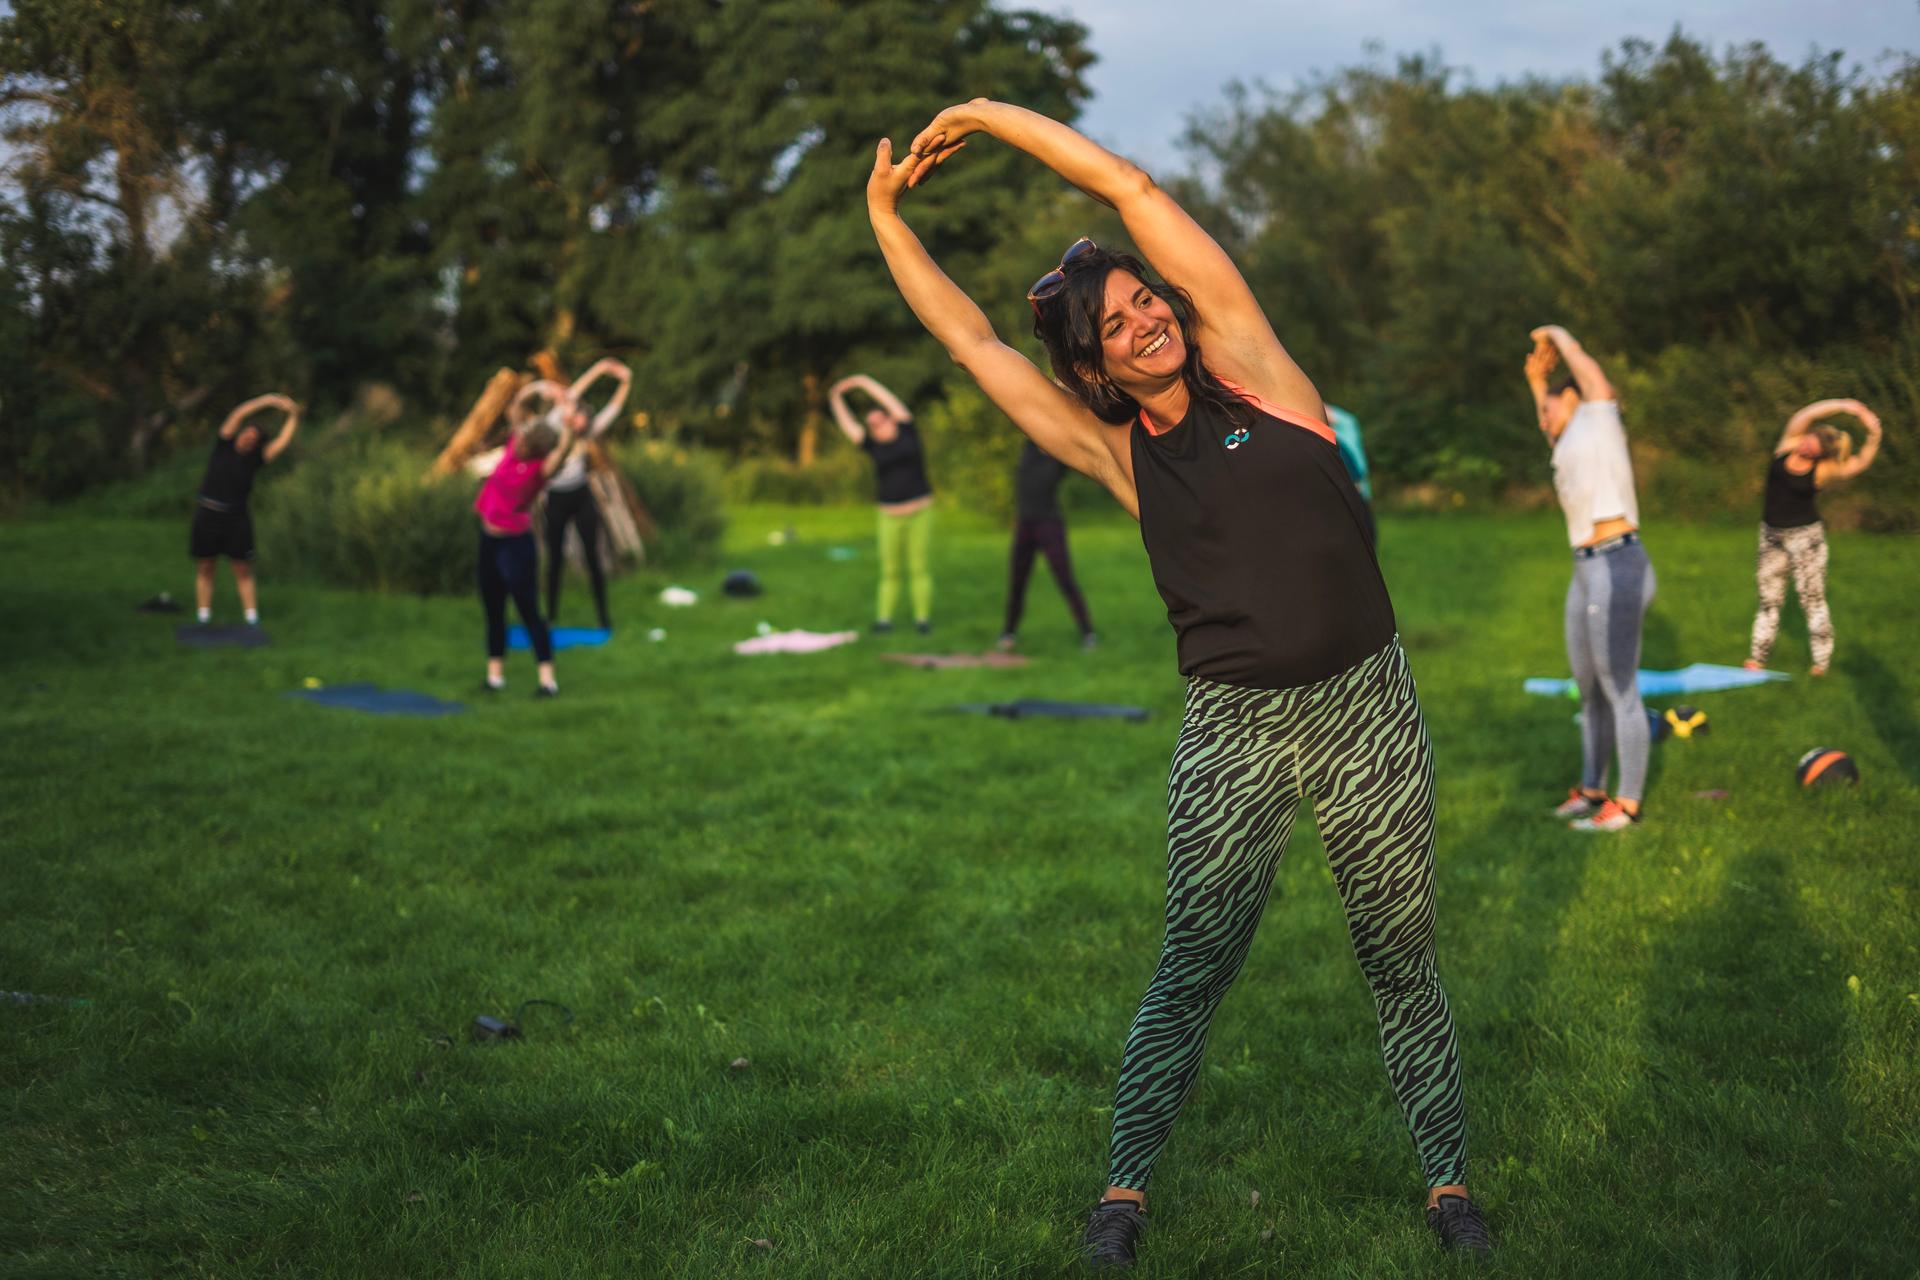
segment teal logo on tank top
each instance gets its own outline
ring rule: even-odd
[[[1236,449],[1250,439],[1250,430],[1243,428],[1226,435],[1224,442],[1226,448],[1230,450]]]

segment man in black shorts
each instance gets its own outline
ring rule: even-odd
[[[286,395],[270,394],[251,399],[232,411],[222,426],[198,490],[197,506],[190,533],[190,554],[196,562],[197,619],[203,624],[210,621],[217,558],[225,555],[231,564],[247,624],[256,626],[259,620],[252,562],[255,552],[248,501],[255,473],[286,450],[297,428],[300,408]],[[248,419],[269,408],[283,411],[286,417],[276,438],[266,443],[263,430]]]

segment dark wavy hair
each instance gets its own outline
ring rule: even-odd
[[[1171,307],[1187,350],[1181,374],[1193,399],[1211,404],[1237,428],[1251,425],[1254,411],[1204,366],[1199,345],[1191,337],[1199,316],[1187,291],[1152,277],[1143,262],[1132,254],[1095,248],[1080,255],[1064,268],[1066,280],[1061,291],[1037,303],[1034,335],[1045,347],[1055,379],[1102,421],[1119,425],[1139,415],[1139,403],[1105,375],[1100,329],[1105,310],[1105,284],[1112,270],[1124,270],[1134,275]]]

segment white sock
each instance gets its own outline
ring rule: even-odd
[[[489,688],[497,690],[504,689],[506,683],[503,677],[496,677],[489,674],[486,678],[486,683]]]
[[[211,610],[207,607],[201,607],[197,609],[197,622],[204,624],[210,622],[211,616]]]
[[[247,609],[244,614],[247,625],[257,625],[259,621],[258,609]]]

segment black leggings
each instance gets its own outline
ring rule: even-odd
[[[1082,634],[1090,633],[1093,629],[1086,604],[1074,577],[1066,539],[1066,526],[1062,518],[1017,520],[1011,554],[1010,583],[1003,633],[1016,634],[1023,613],[1026,589],[1036,551],[1043,554]]]
[[[506,601],[510,594],[525,626],[538,662],[552,662],[553,654],[549,629],[539,612],[537,590],[537,554],[531,532],[507,536],[492,535],[483,529],[479,539],[477,580],[486,617],[488,658],[503,658],[507,648]]]
[[[546,498],[545,530],[548,569],[547,586],[547,616],[550,622],[556,618],[562,580],[565,570],[565,531],[570,520],[579,530],[600,627],[610,629],[604,572],[600,557],[601,518],[589,484],[567,490],[548,490]]]

